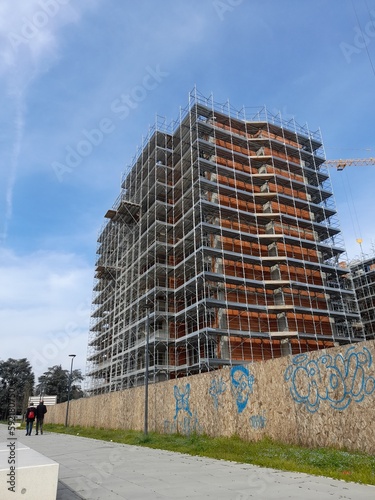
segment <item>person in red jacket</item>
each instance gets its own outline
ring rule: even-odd
[[[36,409],[33,403],[31,403],[31,406],[27,408],[26,413],[26,435],[30,436],[32,431],[33,424],[36,416]]]

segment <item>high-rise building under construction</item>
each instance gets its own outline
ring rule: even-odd
[[[375,339],[375,256],[371,257],[363,258],[361,260],[353,261],[350,266],[354,285],[354,289],[357,299],[362,322],[364,329],[366,339]]]
[[[150,380],[157,381],[213,370],[225,366],[267,359],[363,340],[363,331],[348,269],[342,262],[343,246],[319,132],[312,132],[291,120],[287,122],[263,109],[243,109],[236,112],[228,103],[220,105],[194,91],[189,97],[189,105],[180,112],[179,119],[169,124],[158,119],[123,177],[120,195],[105,216],[107,221],[99,235],[91,328],[89,337],[88,366],[92,395],[144,384],[147,351]]]

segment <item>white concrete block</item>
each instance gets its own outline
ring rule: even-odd
[[[0,500],[56,500],[58,479],[59,464],[51,459],[46,457],[25,445],[17,439],[9,439],[5,442],[0,443]]]

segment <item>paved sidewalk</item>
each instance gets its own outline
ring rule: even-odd
[[[190,456],[182,454],[114,443],[73,436],[52,433],[36,436],[25,436],[23,431],[18,431],[17,440],[61,464],[57,500],[75,500],[79,499],[96,500],[168,500],[189,499],[202,500],[206,499],[219,500],[284,500],[288,499],[303,500],[375,500],[375,487],[362,485],[299,473],[291,473],[232,462]],[[0,441],[6,440],[6,425],[0,425]]]

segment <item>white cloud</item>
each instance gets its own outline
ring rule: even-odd
[[[14,103],[13,135],[11,147],[12,157],[8,175],[4,183],[5,187],[5,216],[3,228],[1,229],[0,240],[6,241],[8,226],[12,216],[13,192],[17,177],[18,162],[21,149],[24,129],[27,90],[30,84],[38,75],[47,70],[58,59],[59,53],[60,31],[65,25],[79,22],[82,12],[91,4],[86,0],[82,1],[78,7],[69,0],[14,0],[10,2],[3,2],[0,6],[0,76],[4,87],[2,100],[11,99]]]
[[[13,2],[4,2],[0,7],[0,39],[1,43],[0,56],[0,74],[9,76],[19,84],[27,84],[31,70],[33,74],[43,69],[56,57],[58,49],[58,33],[60,28],[69,23],[77,22],[80,18],[79,11],[71,5],[70,0],[29,0],[25,2],[21,0],[13,0]]]
[[[17,255],[10,250],[0,249],[0,274],[2,278],[0,288],[0,321],[3,336],[1,359],[26,357],[32,364],[36,377],[40,376],[49,367],[57,364],[68,365],[68,354],[76,353],[75,367],[85,370],[90,311],[90,305],[93,276],[92,267],[75,254],[40,252],[27,255]]]

